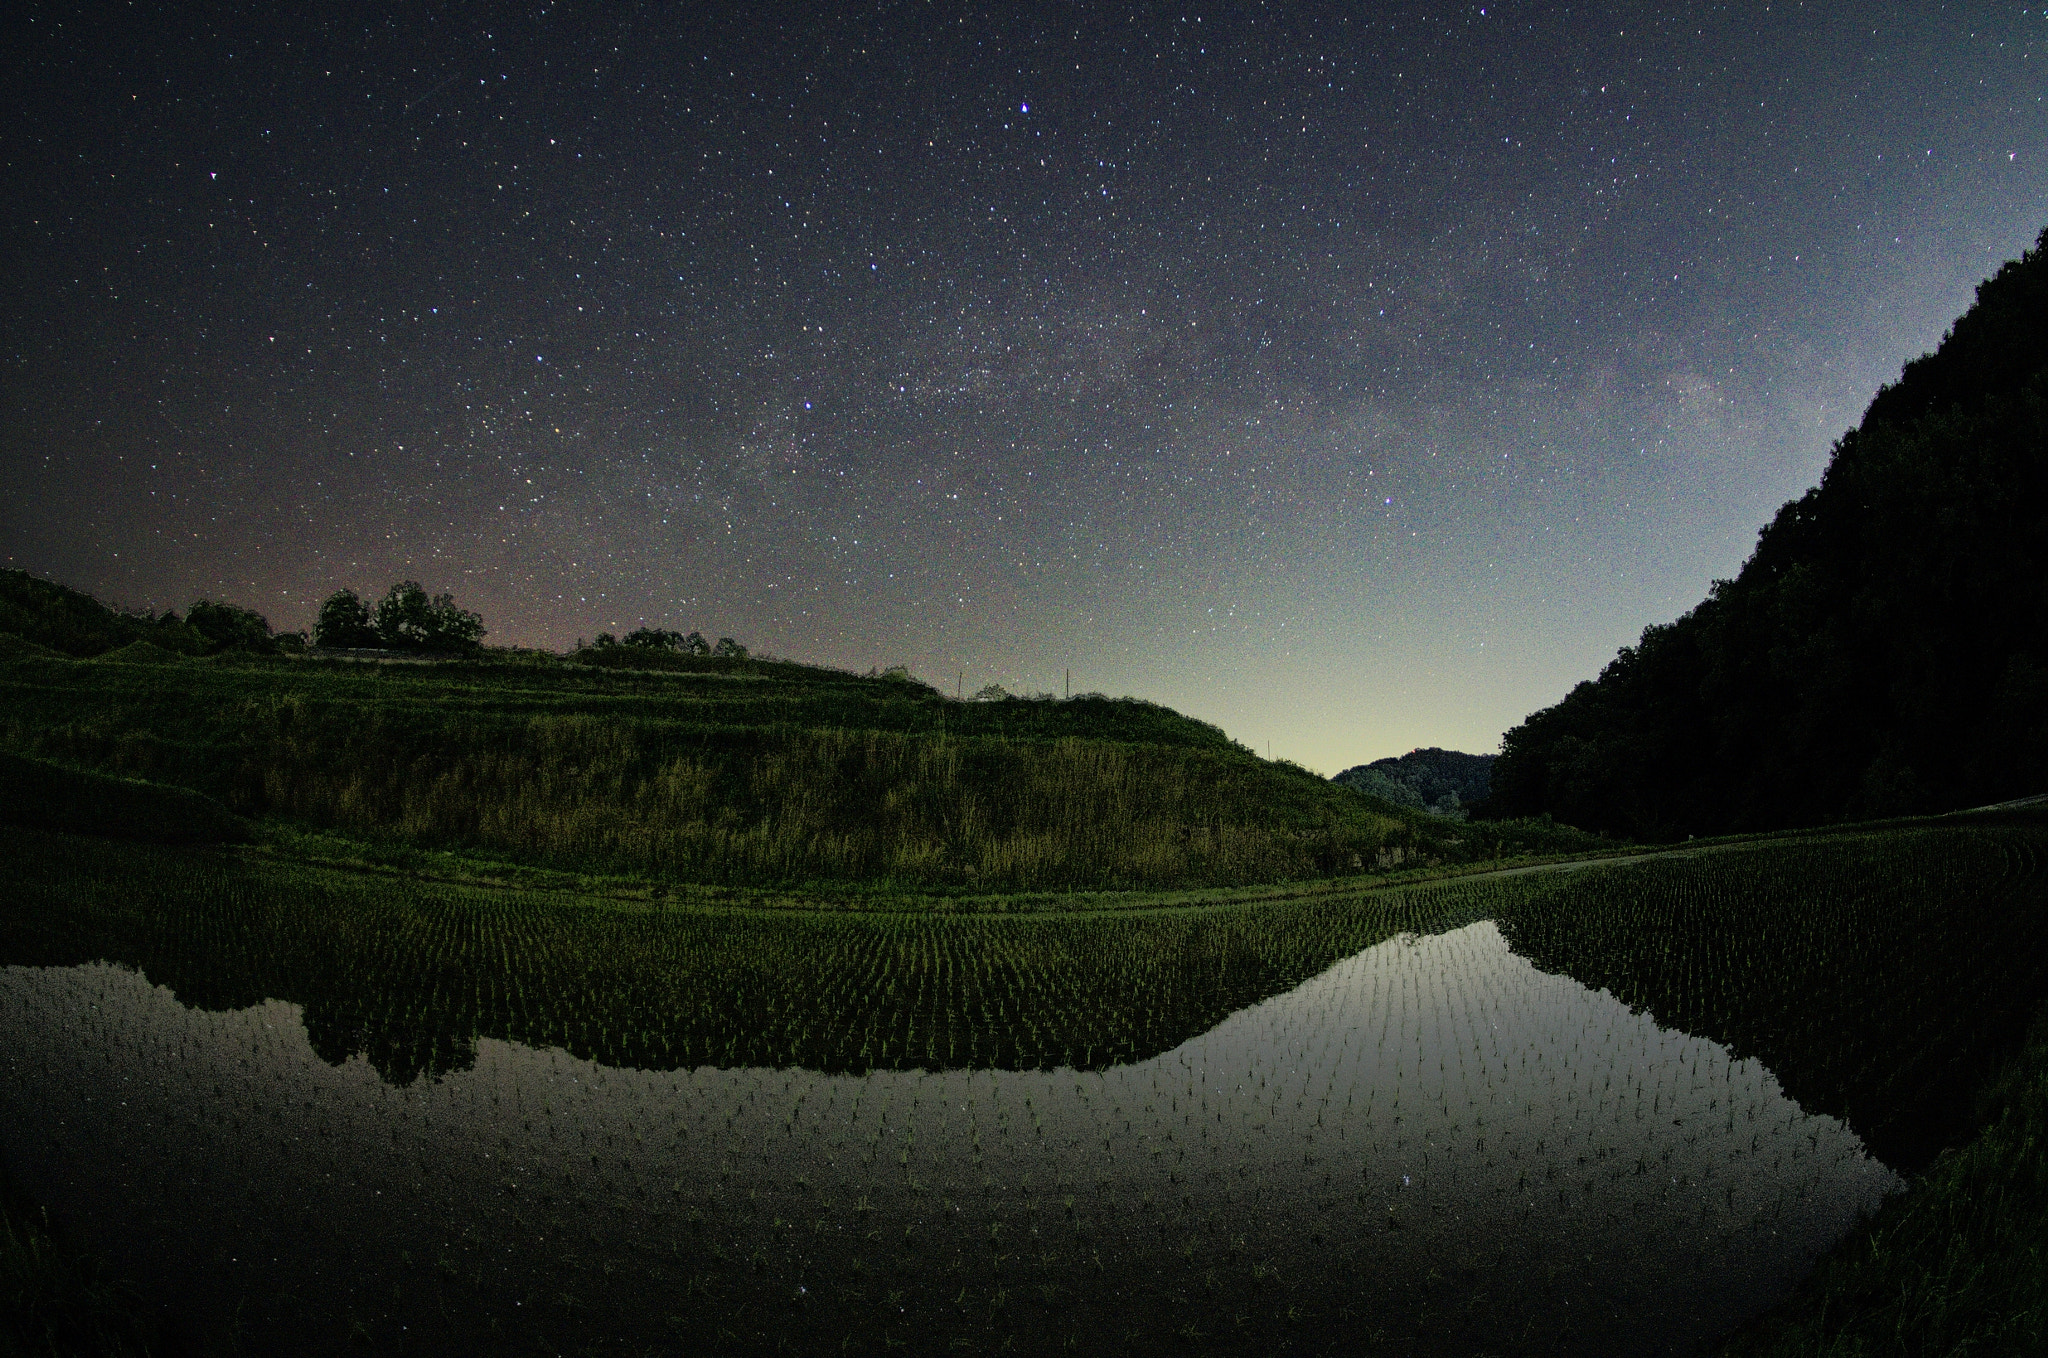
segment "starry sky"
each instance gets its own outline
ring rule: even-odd
[[[224,597],[301,628],[328,592],[413,578],[483,613],[493,643],[557,648],[646,624],[736,637],[759,651],[859,670],[902,663],[943,688],[1135,693],[1218,723],[1248,746],[1328,772],[1425,744],[1479,751],[1740,566],[1769,513],[1813,482],[1878,385],[1936,342],[1984,276],[2048,225],[2048,10],[2004,4],[885,4],[54,5],[27,2],[4,19],[0,349],[0,560],[134,607]]]

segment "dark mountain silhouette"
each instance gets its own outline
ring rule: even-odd
[[[1671,624],[1652,626],[1598,675],[1506,734],[1485,815],[1547,814],[1585,828],[1658,839],[1951,809],[2021,796],[2048,787],[2048,420],[2048,231],[2035,248],[1979,286],[1975,302],[1934,353],[1911,362],[1837,445],[1820,485],[1780,509],[1736,579],[1716,582],[1705,602]]]

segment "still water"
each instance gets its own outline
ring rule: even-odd
[[[632,1351],[1088,1351],[1111,1343],[1143,1352],[1692,1353],[1780,1296],[1852,1222],[1900,1182],[1839,1119],[1801,1112],[1769,1070],[1517,956],[1490,919],[1435,934],[1390,937],[1145,1059],[1095,1069],[876,1070],[855,1075],[789,1068],[622,1069],[485,1035],[469,1064],[397,1085],[357,1054],[335,1064],[314,1050],[300,1006],[276,1000],[219,1013],[191,1007],[140,970],[107,963],[0,969],[0,1149],[11,1172],[188,1332],[239,1334],[248,1352]]]

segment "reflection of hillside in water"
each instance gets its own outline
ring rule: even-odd
[[[470,1068],[480,1036],[499,1038],[624,1068],[799,1067],[829,1074],[887,1070],[1106,1068],[1171,1050],[1241,1008],[1287,989],[1399,931],[1433,932],[1483,916],[1498,903],[1499,889],[1425,889],[1385,896],[1219,908],[1063,916],[819,915],[643,909],[294,868],[206,852],[171,855],[110,844],[85,875],[56,838],[23,835],[14,911],[0,924],[0,964],[65,965],[104,959],[135,967],[194,1007],[223,1012],[278,998],[301,1005],[312,1049],[335,1065],[361,1054],[394,1085]]]
[[[1573,1354],[1685,1353],[1769,1303],[1896,1178],[1866,1157],[1858,1132],[1910,1150],[1926,1106],[1994,1054],[1993,1025],[2040,991],[2040,829],[2020,825],[1854,837],[1329,900],[1117,915],[981,917],[686,913],[296,868],[236,854],[146,849],[0,831],[11,867],[0,922],[0,985],[0,1151],[28,1185],[171,1307],[336,1353],[359,1325],[382,1347],[454,1352],[491,1326],[637,1351],[729,1332],[736,1351],[888,1346],[1046,1352],[1083,1336],[1132,1335],[1133,1352],[1183,1353],[1189,1323],[1246,1351]],[[648,1302],[592,1308],[632,1277]]]
[[[472,1068],[400,1087],[356,1059],[334,1064],[309,1048],[303,1014],[283,1002],[205,1013],[121,967],[0,968],[0,1048],[15,1079],[0,1099],[0,1154],[198,1333],[233,1319],[259,1352],[475,1352],[480,1334],[519,1333],[524,1348],[630,1352],[1061,1351],[1187,1352],[1189,1324],[1240,1352],[1588,1355],[1684,1354],[1776,1297],[1856,1214],[1898,1183],[1837,1119],[1801,1114],[1767,1071],[1512,955],[1494,923],[1383,940],[1160,1055],[1096,1070],[886,1070],[836,1075],[786,1067],[617,1070],[552,1051],[482,1038]]]
[[[1431,933],[1494,916],[1511,946],[1534,962],[1767,1065],[1803,1107],[1845,1118],[1884,1162],[1909,1173],[1966,1130],[1970,1094],[2007,1051],[2048,985],[2048,944],[2039,928],[2047,832],[2024,817],[2011,823],[1912,830],[1335,899],[1188,910],[1061,916],[834,915],[640,908],[288,866],[229,854],[99,844],[10,831],[12,909],[0,913],[0,964],[67,965],[101,958],[136,967],[194,1007],[223,1012],[278,998],[301,1006],[311,1048],[332,1065],[360,1055],[397,1086],[470,1068],[481,1036],[552,1049],[619,1069],[800,1068],[830,1074],[891,1070],[1100,1070],[1169,1052],[1247,1006],[1284,992],[1399,931]]]
[[[1707,853],[1693,857],[1586,869],[1532,893],[1501,919],[1509,943],[1538,967],[1612,994],[1662,1024],[1713,1040],[1770,1068],[1801,1108],[1846,1119],[1873,1154],[1901,1173],[1917,1173],[1942,1150],[1972,1136],[1976,1090],[2018,1047],[2028,1020],[2048,994],[2048,830],[2037,813],[1995,820]]]

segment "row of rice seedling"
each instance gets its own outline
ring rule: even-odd
[[[0,1037],[18,1075],[1,1130],[8,1151],[43,1137],[31,1161],[41,1184],[121,1184],[132,1237],[192,1263],[179,1278],[185,1306],[244,1301],[249,1332],[321,1347],[453,1344],[495,1328],[538,1342],[746,1351],[1087,1345],[1108,1336],[1143,1353],[1282,1346],[1333,1351],[1379,1331],[1434,1350],[1617,1351],[1651,1327],[1686,1334],[1721,1322],[1756,1278],[1786,1276],[1892,1179],[1836,1120],[1800,1113],[1762,1069],[1515,958],[1490,922],[1432,935],[1400,932],[1156,1055],[1099,1069],[900,1069],[836,1074],[794,1067],[625,1068],[483,1036],[461,1068],[399,1086],[361,1058],[335,1065],[310,1041],[316,1015],[274,1000],[223,1014],[190,1008],[142,974],[101,964],[0,970]],[[923,967],[960,965],[940,942],[914,937],[903,946]],[[92,1137],[45,1133],[92,1122]]]
[[[2042,895],[2042,831],[2013,823],[1892,837],[1842,836],[1618,867],[1444,884],[1358,899],[1080,917],[803,916],[638,908],[296,867],[230,853],[101,845],[87,873],[71,839],[4,831],[10,872],[0,934],[0,1051],[8,1062],[0,1147],[51,1199],[180,1261],[169,1297],[247,1302],[251,1323],[394,1345],[504,1330],[547,1343],[720,1350],[1056,1347],[1111,1339],[1141,1351],[1350,1350],[1375,1335],[1428,1351],[1635,1352],[1649,1335],[1710,1335],[1762,1306],[1894,1179],[1856,1133],[1911,1121],[1890,1103],[1944,1087],[1879,1069],[1974,1050],[1918,996],[1944,985],[1956,1005],[1980,1003],[1978,974],[2024,978]],[[1843,1089],[1847,1124],[1800,1091]],[[1903,877],[1940,901],[1885,894]]]
[[[1434,927],[1490,909],[1483,891],[1392,893],[1370,905],[1332,901],[1107,916],[788,915],[611,906],[540,894],[435,886],[392,875],[303,868],[257,858],[110,848],[85,862],[63,838],[20,832],[15,839],[17,912],[0,927],[11,957],[21,960],[114,958],[140,967],[200,1004],[231,1007],[274,995],[304,1004],[317,1049],[338,1060],[363,1051],[399,1081],[460,1067],[477,1036],[498,1036],[637,1067],[804,1065],[815,1069],[1097,1067],[1152,1055],[1400,928]]]

